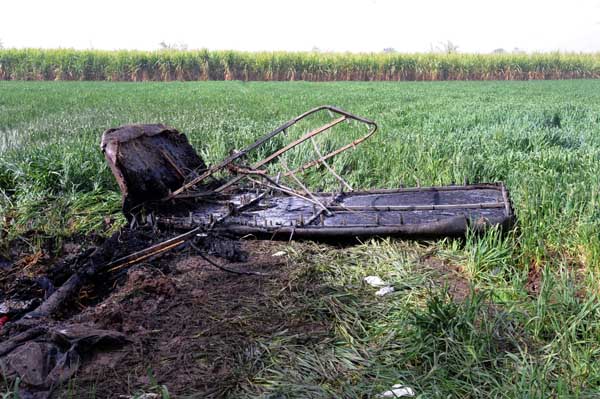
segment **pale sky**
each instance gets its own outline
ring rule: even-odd
[[[458,45],[461,52],[489,52],[500,47],[510,51],[516,47],[526,51],[600,51],[600,0],[454,0],[395,1],[389,0],[299,0],[294,1],[258,0],[251,1],[237,0],[215,1],[149,0],[142,1],[114,0],[79,1],[71,0],[0,0],[0,39],[5,47],[124,49],[155,50],[161,42],[186,44],[189,48],[230,49],[254,51],[265,50],[307,51],[315,47],[325,51],[371,52],[390,47],[402,52],[427,52],[447,39]]]

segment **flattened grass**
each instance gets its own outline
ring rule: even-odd
[[[321,285],[321,297],[302,298],[316,314],[326,315],[335,330],[332,338],[314,343],[300,343],[284,334],[260,343],[263,356],[256,376],[231,397],[287,397],[291,398],[374,397],[397,383],[410,386],[422,397],[592,397],[597,393],[599,372],[597,366],[600,304],[596,295],[581,291],[584,287],[568,268],[544,269],[540,294],[534,298],[523,289],[523,280],[512,276],[494,284],[474,282],[461,299],[451,295],[448,285],[457,281],[439,279],[441,271],[424,257],[462,265],[470,244],[456,253],[452,243],[442,242],[420,245],[385,240],[371,242],[348,249],[318,248],[293,255],[294,261],[305,266],[309,275],[300,276],[302,283]],[[365,284],[362,279],[368,275],[378,275],[395,287],[395,292],[382,298],[374,296],[375,289]]]

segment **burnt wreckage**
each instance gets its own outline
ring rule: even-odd
[[[507,191],[502,183],[356,191],[339,170],[346,162],[335,162],[375,134],[378,126],[372,121],[329,106],[321,106],[294,118],[248,146],[211,166],[206,165],[183,134],[163,125],[130,125],[108,130],[103,134],[101,148],[122,192],[123,211],[132,225],[142,224],[153,229],[148,239],[141,239],[140,229],[124,229],[105,241],[101,246],[89,248],[54,265],[51,278],[39,276],[36,285],[45,284],[43,300],[15,283],[13,292],[0,293],[0,351],[0,370],[6,378],[20,378],[20,397],[45,398],[50,396],[55,387],[71,378],[77,371],[84,355],[103,348],[124,346],[130,338],[122,333],[77,323],[76,319],[60,320],[56,318],[69,302],[81,295],[82,287],[93,282],[110,286],[129,267],[177,248],[191,248],[208,263],[222,270],[239,274],[264,275],[258,272],[234,270],[210,260],[196,244],[227,241],[220,239],[229,235],[287,239],[344,240],[382,236],[409,238],[460,237],[470,230],[482,231],[493,226],[510,228],[514,218]],[[311,191],[308,187],[324,181],[326,177],[340,187],[336,192]],[[301,122],[315,122],[310,117],[322,117],[332,115],[331,120],[318,128],[304,130]],[[323,135],[342,123],[349,123],[355,135]],[[170,237],[174,229],[180,234],[158,243],[159,237]],[[356,131],[357,125],[365,125],[366,132]],[[302,173],[313,170],[302,179]],[[249,165],[248,159],[258,159]]]
[[[333,167],[331,159],[346,151],[352,150],[375,134],[377,127],[375,122],[331,106],[320,106],[290,120],[240,151],[234,151],[228,157],[212,166],[207,166],[190,145],[185,135],[163,125],[126,125],[103,133],[101,148],[122,191],[124,212],[130,220],[148,222],[187,231],[179,236],[122,260],[128,264],[172,248],[197,235],[211,231],[270,238],[331,240],[383,236],[393,236],[405,238],[461,237],[469,230],[482,231],[491,226],[511,227],[514,217],[507,191],[503,183],[459,185],[356,191]],[[319,148],[316,138],[344,121],[362,124],[368,129],[365,134],[330,151]],[[313,192],[299,176],[311,168],[320,168],[338,181],[340,188],[337,192]],[[333,119],[289,142],[281,140],[290,128],[309,116],[327,111]],[[283,156],[304,144],[314,157],[294,168],[289,166]],[[244,162],[254,153],[270,154],[249,165]],[[276,164],[278,172],[271,172],[269,168]]]

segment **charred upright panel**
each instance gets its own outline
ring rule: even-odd
[[[101,147],[122,192],[123,204],[123,209],[126,214],[133,208],[143,203],[164,198],[184,184],[186,177],[193,177],[198,171],[206,168],[205,164],[189,143],[186,136],[174,129],[161,124],[139,124],[135,125],[126,125],[107,130],[102,136]]]

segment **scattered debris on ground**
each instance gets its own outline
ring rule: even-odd
[[[371,286],[374,287],[378,288],[379,287],[383,287],[387,285],[387,283],[383,281],[380,277],[376,276],[368,276],[364,278],[364,281]]]
[[[391,390],[386,391],[382,393],[377,396],[379,398],[390,398],[411,397],[415,396],[414,390],[412,388],[405,386],[401,384],[395,384]]]
[[[379,288],[375,293],[376,296],[384,296],[390,293],[394,292],[394,287],[388,284],[379,277],[377,276],[368,276],[363,279],[366,283],[373,287]]]
[[[385,286],[376,291],[375,294],[376,296],[380,296],[381,297],[391,293],[395,290],[393,286]]]

